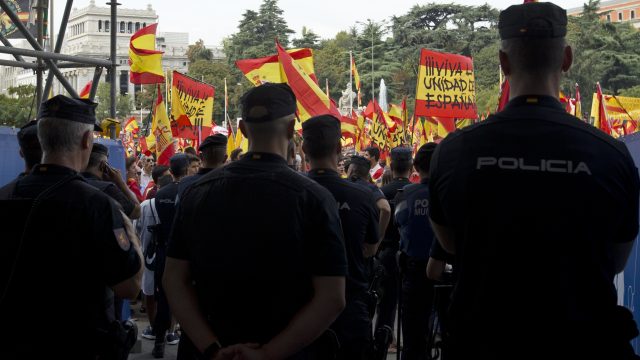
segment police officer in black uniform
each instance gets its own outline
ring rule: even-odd
[[[226,148],[228,140],[227,136],[220,134],[216,134],[207,137],[203,140],[198,149],[200,151],[202,162],[202,166],[196,175],[185,177],[178,185],[178,192],[179,196],[191,185],[207,173],[224,165],[227,157],[226,152]]]
[[[445,249],[455,254],[458,277],[451,304],[453,348],[457,358],[511,359],[516,358],[635,359],[629,341],[639,334],[630,312],[617,304],[614,276],[623,270],[638,230],[639,182],[637,170],[625,145],[595,128],[566,113],[558,98],[561,73],[570,70],[573,52],[565,40],[567,21],[566,11],[552,3],[528,3],[509,7],[500,13],[499,30],[502,41],[500,56],[501,66],[511,84],[511,99],[504,110],[483,122],[449,135],[437,148],[432,161],[430,215],[439,240]]]
[[[375,255],[379,241],[378,226],[378,212],[370,190],[341,178],[337,170],[338,159],[341,152],[341,135],[340,120],[330,115],[322,115],[308,120],[302,124],[303,150],[310,163],[311,169],[308,176],[330,191],[337,203],[345,239],[349,269],[346,286],[346,308],[331,327],[336,332],[340,345],[337,359],[353,360],[370,358],[372,335],[372,324],[369,316],[368,281],[365,259]]]
[[[420,360],[427,359],[427,339],[434,295],[434,282],[425,277],[430,248],[435,239],[434,233],[429,223],[428,212],[429,189],[428,185],[431,157],[436,147],[436,143],[427,143],[420,147],[416,154],[414,161],[414,167],[420,176],[420,183],[405,186],[402,192],[398,192],[395,201],[395,220],[400,232],[400,250],[402,254],[400,261],[402,280],[402,327],[403,335],[402,360]]]
[[[386,276],[381,283],[383,291],[377,314],[376,329],[379,329],[386,325],[393,329],[396,315],[396,310],[399,292],[399,275],[396,255],[399,249],[400,236],[397,224],[391,222],[387,228],[380,247],[378,258],[384,267]],[[400,147],[396,147],[390,151],[393,180],[388,184],[382,187],[381,190],[389,202],[392,215],[395,211],[395,198],[399,190],[410,184],[409,177],[411,173],[412,165],[412,152],[410,148]]]
[[[42,163],[35,166],[32,172],[0,190],[0,227],[2,231],[2,250],[0,254],[0,318],[2,322],[0,354],[1,359],[25,359],[48,358],[69,350],[60,348],[58,333],[73,342],[73,354],[78,358],[114,358],[113,294],[126,298],[134,298],[140,290],[141,258],[138,242],[130,223],[122,214],[113,200],[87,183],[79,173],[86,167],[92,147],[96,104],[87,100],[77,100],[58,95],[42,104],[38,117],[38,132],[43,152]],[[37,347],[29,334],[38,331]],[[78,294],[82,294],[81,301],[69,301]]]
[[[37,164],[41,162],[42,154],[42,150],[38,139],[37,130],[37,122],[34,119],[20,128],[17,134],[18,143],[20,148],[20,155],[23,159],[25,164],[25,171],[18,176],[21,177],[29,173]]]
[[[94,143],[86,170],[82,174],[89,184],[99,189],[117,202],[125,214],[132,220],[140,217],[140,205],[136,197],[128,188],[119,171],[108,164],[109,151],[105,145]]]
[[[160,188],[155,197],[155,207],[158,215],[159,225],[155,228],[157,244],[155,259],[156,265],[154,273],[154,278],[155,292],[154,296],[157,302],[157,311],[154,324],[152,326],[155,337],[155,343],[151,354],[156,358],[160,358],[164,357],[164,347],[167,342],[173,345],[179,340],[173,332],[167,333],[171,326],[171,311],[162,282],[162,278],[164,273],[169,237],[171,232],[176,211],[176,201],[178,196],[179,184],[183,178],[187,175],[190,162],[189,159],[192,155],[183,153],[174,155],[169,159],[170,172],[174,182]]]
[[[288,144],[294,133],[296,98],[286,84],[265,84],[247,91],[242,100],[243,118],[240,129],[249,140],[249,151],[242,159],[207,174],[187,190],[179,204],[168,254],[164,281],[172,310],[198,351],[208,360],[220,353],[256,358],[308,359],[310,355],[307,346],[333,323],[344,306],[345,279],[347,264],[343,238],[336,202],[327,190],[313,181],[289,168],[285,160]],[[259,344],[253,348],[244,343]]]

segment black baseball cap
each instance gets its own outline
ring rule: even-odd
[[[242,117],[244,121],[251,123],[262,123],[271,121],[296,113],[296,98],[292,90],[287,84],[275,83],[266,83],[250,90],[245,93],[241,99],[242,107]]]
[[[56,118],[61,119],[94,125],[94,131],[102,131],[102,128],[96,122],[95,110],[97,103],[87,99],[76,99],[67,97],[63,95],[57,95],[40,104],[38,118]]]
[[[338,119],[332,115],[327,114],[313,117],[302,123],[302,136],[304,140],[310,139],[323,141],[322,140],[341,138],[341,125],[339,119]]]
[[[558,38],[565,37],[567,32],[567,17],[566,10],[552,3],[546,2],[532,2],[511,6],[500,12],[498,27],[501,40],[516,38]]]
[[[211,135],[205,138],[199,146],[198,150],[202,152],[205,148],[213,146],[220,147],[226,147],[228,140],[227,136],[218,133],[218,134]]]

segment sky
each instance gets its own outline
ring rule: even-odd
[[[334,37],[339,31],[347,30],[358,21],[390,19],[394,15],[403,15],[415,4],[425,4],[429,2],[446,3],[453,3],[465,5],[483,5],[487,0],[464,0],[453,1],[431,0],[427,1],[405,0],[279,0],[279,7],[284,10],[283,16],[292,30],[297,31],[293,38],[299,36],[304,25],[324,39]],[[169,0],[120,0],[121,8],[144,9],[151,3],[159,17],[158,32],[188,32],[190,44],[202,38],[207,46],[220,46],[222,39],[236,32],[239,20],[247,9],[258,10],[262,0],[185,0],[178,1]],[[67,0],[54,0],[55,24],[57,29]],[[494,0],[489,3],[500,10],[512,5],[522,1],[505,0]],[[563,0],[559,5],[565,8],[580,7],[584,0]],[[73,6],[79,9],[89,5],[89,0],[75,0]],[[96,5],[106,7],[107,0],[96,0]]]

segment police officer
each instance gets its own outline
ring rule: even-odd
[[[369,177],[369,173],[371,165],[369,160],[362,156],[356,155],[351,156],[349,164],[347,168],[347,176],[350,181],[370,189],[373,195],[376,206],[379,212],[379,233],[381,237],[384,235],[391,217],[391,209],[388,201],[380,189],[375,185],[367,180]]]
[[[217,354],[248,356],[252,358],[309,359],[307,346],[333,323],[344,306],[345,277],[347,266],[343,237],[335,200],[328,191],[313,181],[289,168],[285,160],[288,144],[294,133],[296,98],[286,84],[265,84],[248,91],[242,98],[243,120],[239,128],[249,140],[249,152],[241,159],[206,175],[186,191],[180,202],[168,255],[164,282],[172,309],[183,330],[189,335],[197,350],[206,358],[212,358]],[[244,343],[258,344],[259,348],[249,347]]]
[[[105,145],[94,143],[92,149],[86,169],[82,174],[89,184],[97,188],[112,198],[118,203],[125,214],[132,220],[140,217],[140,205],[135,195],[129,189],[118,170],[112,167],[108,163],[109,151]]]
[[[399,249],[400,234],[396,223],[390,223],[385,232],[380,248],[378,257],[385,270],[386,276],[381,283],[383,291],[382,297],[378,309],[378,317],[376,323],[376,330],[386,325],[393,329],[396,315],[396,308],[398,299],[399,285],[399,275],[396,254]],[[382,187],[381,190],[389,202],[392,215],[395,211],[395,198],[399,190],[410,184],[409,178],[412,168],[412,156],[410,148],[400,147],[396,147],[390,151],[391,162],[390,166],[393,174],[393,180],[388,184]]]
[[[20,155],[23,159],[25,164],[25,170],[20,177],[25,175],[31,171],[37,164],[41,162],[42,155],[42,151],[37,133],[37,122],[33,119],[19,129],[17,136],[18,142],[20,149]]]
[[[337,203],[345,239],[349,269],[346,286],[346,308],[331,327],[336,332],[340,345],[338,359],[369,359],[372,339],[372,324],[369,316],[368,277],[364,259],[375,255],[379,241],[378,226],[378,213],[370,190],[341,178],[337,166],[341,150],[341,137],[340,120],[330,115],[322,115],[310,119],[302,124],[303,150],[310,163],[311,169],[308,176],[330,191]]]
[[[138,243],[129,221],[118,209],[113,200],[89,184],[78,173],[86,167],[92,147],[96,104],[87,100],[76,100],[59,95],[42,103],[38,117],[38,134],[43,152],[42,163],[34,167],[33,171],[0,191],[3,195],[0,199],[0,227],[2,231],[2,250],[0,254],[0,317],[2,321],[0,359],[30,359],[51,357],[59,347],[60,335],[72,336],[74,355],[79,358],[114,358],[113,317],[113,294],[123,298],[134,298],[140,291],[141,257]],[[34,346],[32,337],[27,335],[38,330],[38,345]],[[82,301],[68,301],[81,291]]]
[[[402,278],[402,322],[403,338],[402,359],[409,360],[420,359],[426,359],[427,337],[434,293],[434,283],[426,277],[426,271],[430,248],[435,238],[428,219],[428,199],[429,195],[428,184],[431,157],[436,146],[436,143],[427,143],[420,147],[416,154],[413,164],[420,177],[420,183],[405,186],[402,192],[398,192],[395,199],[395,220],[400,232],[400,250],[402,254],[400,262]]]
[[[157,212],[159,223],[156,231],[157,249],[155,260],[156,264],[154,274],[154,278],[155,292],[154,296],[157,302],[157,311],[154,324],[152,326],[155,338],[155,343],[151,354],[156,358],[160,358],[164,357],[164,351],[165,343],[172,345],[178,344],[179,339],[175,332],[171,332],[167,333],[171,326],[171,311],[162,282],[162,278],[165,268],[165,263],[169,238],[172,228],[176,211],[176,200],[178,196],[179,186],[180,181],[187,176],[189,165],[189,159],[192,155],[183,153],[174,155],[169,159],[170,171],[174,181],[166,186],[162,186],[155,196],[155,208]]]
[[[200,145],[198,149],[200,152],[203,165],[199,170],[197,174],[186,177],[178,184],[178,194],[181,195],[187,187],[191,185],[207,173],[224,165],[227,158],[226,152],[226,148],[228,140],[227,136],[220,134],[215,134],[205,138]]]
[[[558,98],[561,73],[570,70],[573,50],[566,44],[567,12],[552,3],[529,3],[509,7],[500,13],[498,26],[501,39],[500,63],[511,85],[511,98],[505,110],[478,124],[449,135],[437,148],[432,161],[430,214],[438,239],[446,250],[456,254],[458,278],[451,305],[453,347],[458,358],[562,358],[581,359],[592,358],[625,359],[634,357],[629,341],[639,333],[629,311],[617,305],[614,276],[623,270],[638,230],[639,181],[637,170],[624,144],[566,113]]]

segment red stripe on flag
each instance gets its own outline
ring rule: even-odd
[[[151,84],[164,83],[165,81],[164,76],[159,75],[146,72],[142,73],[130,72],[130,82],[137,84]]]
[[[158,23],[154,23],[145,27],[144,27],[132,35],[130,39],[130,42],[138,38],[139,37],[146,35],[155,35]]]

